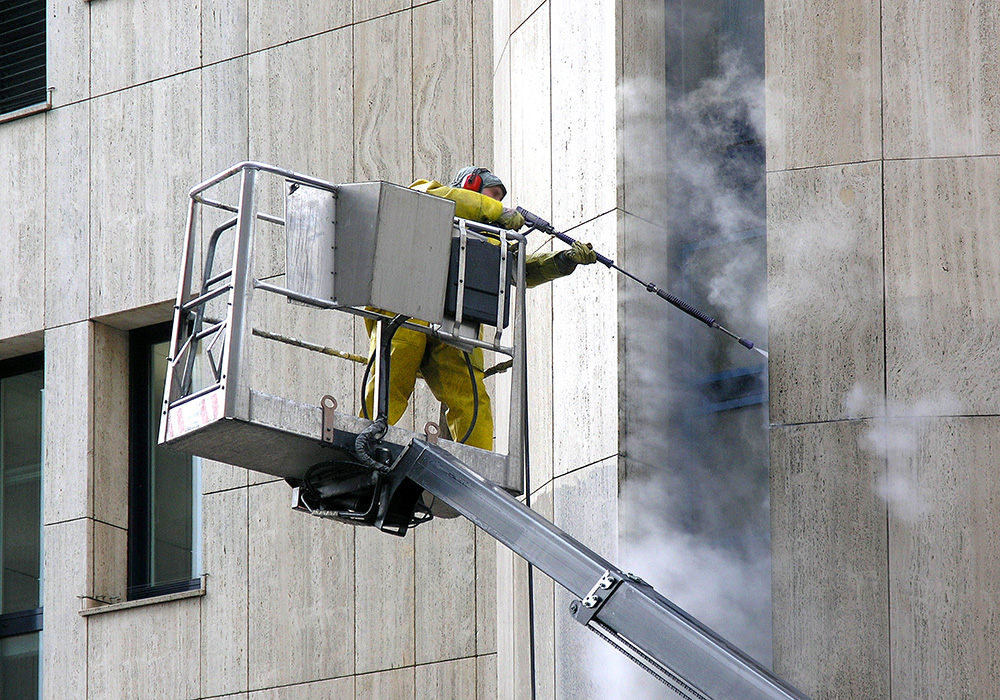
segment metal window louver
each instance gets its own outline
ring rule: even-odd
[[[11,112],[44,102],[46,98],[46,9],[45,0],[0,0],[0,113]]]

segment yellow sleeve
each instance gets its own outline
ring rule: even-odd
[[[525,262],[525,268],[526,286],[530,288],[570,274],[574,271],[575,267],[572,263],[567,264],[559,254],[560,252],[537,253],[529,255]]]
[[[455,214],[458,217],[483,223],[494,223],[499,219],[503,211],[502,203],[471,190],[446,186],[436,181],[418,180],[409,187],[410,188],[454,201],[456,205]]]

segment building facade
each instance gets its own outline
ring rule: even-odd
[[[819,698],[995,697],[999,682],[990,662],[998,653],[990,616],[980,612],[996,598],[996,394],[992,386],[997,283],[997,24],[994,6],[961,4],[772,3],[768,7],[768,225],[771,362],[771,453],[776,667]]]
[[[710,332],[599,265],[533,291],[529,298],[529,496],[533,507],[604,556],[649,579],[659,590],[766,663],[778,673],[815,698],[981,698],[998,696],[992,614],[996,586],[993,352],[997,279],[997,9],[989,3],[831,3],[586,0],[355,0],[348,2],[31,0],[0,10],[0,211],[5,212],[0,247],[0,521],[0,654],[3,698],[226,700],[661,697],[566,614],[569,596],[464,520],[436,520],[399,539],[294,513],[286,483],[219,463],[173,458],[150,447],[164,334],[176,293],[188,189],[232,164],[251,159],[336,181],[443,179],[469,162],[493,167],[519,203],[594,246],[640,277],[693,297],[771,351],[767,367],[738,347],[700,340]],[[314,373],[349,405],[360,392],[361,370],[346,363],[318,371],[313,357],[278,355],[268,380],[308,397]],[[333,322],[316,330],[326,344],[364,354],[368,342],[362,324]],[[438,407],[422,387],[403,423],[412,428],[437,417]],[[766,131],[766,271],[763,249],[763,184],[754,177]],[[507,420],[503,376],[494,384],[499,426]]]

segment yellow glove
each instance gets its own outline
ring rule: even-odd
[[[524,226],[525,220],[523,216],[514,209],[505,208],[496,223],[502,228],[510,230],[518,230]]]
[[[573,243],[571,248],[563,253],[568,261],[572,262],[576,265],[586,265],[595,263],[597,260],[597,256],[593,249],[592,244],[588,243],[582,243],[578,241]]]

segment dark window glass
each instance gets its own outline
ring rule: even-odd
[[[670,290],[736,333],[766,348],[767,336],[764,123],[764,0],[665,0],[667,122],[665,131],[668,189],[664,194],[669,230],[664,254],[668,262]],[[665,529],[695,550],[711,552],[734,585],[721,585],[716,594],[675,601],[766,665],[771,663],[767,359],[675,310],[665,309],[670,362],[669,404],[664,422],[672,457],[661,478],[665,494],[683,494],[670,499]],[[697,565],[676,565],[692,582],[706,575]]]
[[[188,455],[157,445],[158,432],[169,344],[169,323],[132,332],[130,347],[130,399],[131,403],[130,452],[129,599],[135,599],[194,589],[199,586],[200,532],[200,463]]]
[[[0,113],[10,112],[45,102],[46,98],[46,7],[44,0],[0,0]]]
[[[0,578],[0,697],[12,700],[36,700],[39,689],[39,651],[42,620],[41,600],[42,580],[42,525],[43,381],[42,358],[41,354],[0,363],[0,556],[3,560]]]

